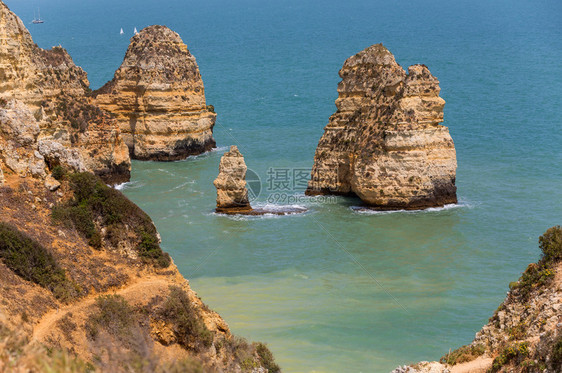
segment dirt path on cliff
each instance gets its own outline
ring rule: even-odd
[[[494,359],[490,357],[482,356],[472,361],[456,365],[449,369],[451,373],[485,373],[491,366]]]
[[[162,279],[162,277],[155,276],[142,279],[136,282],[130,284],[123,288],[103,293],[99,293],[80,299],[75,303],[53,310],[44,315],[39,322],[33,327],[33,339],[40,341],[44,339],[56,326],[57,321],[70,312],[79,319],[85,318],[87,309],[94,304],[98,297],[104,295],[120,295],[126,298],[129,303],[133,303],[159,294],[167,293],[169,286],[174,284],[168,280]]]

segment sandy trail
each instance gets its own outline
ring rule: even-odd
[[[128,301],[133,303],[139,300],[145,299],[149,296],[153,296],[163,292],[167,291],[172,282],[162,279],[162,277],[148,277],[128,285],[120,289],[103,293],[99,293],[80,299],[75,303],[53,310],[44,315],[39,322],[33,329],[33,339],[40,341],[44,339],[56,326],[57,321],[70,312],[77,315],[83,314],[85,310],[94,304],[97,298],[102,295],[111,295],[116,294],[125,297]]]

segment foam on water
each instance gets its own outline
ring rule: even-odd
[[[145,183],[137,181],[128,181],[130,182],[126,182],[119,184],[114,185],[113,188],[120,191],[123,191],[127,189],[131,189],[142,188],[145,184]]]
[[[399,214],[420,214],[432,212],[440,212],[460,208],[472,208],[472,206],[468,204],[464,203],[458,203],[456,204],[448,204],[441,207],[436,207],[428,208],[421,210],[407,210],[403,209],[399,210],[380,210],[370,209],[369,207],[361,206],[350,206],[350,209],[355,213],[369,215],[376,215]]]

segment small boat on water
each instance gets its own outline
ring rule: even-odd
[[[41,19],[39,9],[38,7],[38,15],[39,16],[35,17],[35,12],[34,15],[34,19],[32,21],[33,24],[40,24],[44,23],[44,20]]]
[[[138,33],[136,26],[134,29],[134,34],[137,35]]]
[[[122,27],[120,30],[120,35],[123,35],[124,33],[124,31]]]

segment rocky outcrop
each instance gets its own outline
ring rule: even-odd
[[[19,18],[0,1],[0,161],[8,170],[21,176],[45,177],[52,168],[59,164],[76,171],[88,170],[94,172],[110,183],[127,181],[130,176],[130,161],[127,149],[116,123],[109,115],[90,103],[87,75],[80,67],[76,66],[66,51],[61,47],[54,47],[50,50],[43,50],[34,43],[29,33]]]
[[[212,131],[216,117],[212,107],[206,105],[203,82],[196,61],[178,34],[163,26],[154,25],[146,28],[132,38],[123,62],[111,81],[94,93],[98,106],[114,114],[133,158],[145,160],[173,161],[207,151],[215,147]]]
[[[347,59],[339,73],[342,80],[338,86],[337,112],[333,114],[317,147],[311,178],[306,193],[310,195],[325,194],[356,194],[368,205],[380,209],[423,209],[457,202],[455,182],[456,166],[456,155],[453,142],[447,128],[439,124],[443,119],[444,100],[439,97],[439,82],[424,65],[409,66],[407,74],[394,57],[382,44],[376,44]]]
[[[488,322],[476,335],[471,344],[462,347],[443,356],[439,362],[424,362],[395,369],[392,373],[476,373],[480,372],[543,373],[555,373],[562,372],[562,228],[557,226],[549,229],[539,240],[542,256],[540,262],[530,264],[518,281],[510,283],[510,289],[504,301],[498,308]]]
[[[236,146],[231,146],[230,150],[224,154],[221,158],[219,166],[219,175],[214,181],[214,185],[217,189],[216,212],[229,215],[286,215],[302,213],[307,211],[305,207],[285,206],[281,206],[265,208],[251,208],[246,180],[247,167],[245,163],[244,158]]]
[[[247,169],[243,156],[239,151],[237,146],[231,146],[230,150],[223,155],[220,161],[218,177],[214,181],[214,185],[217,190],[217,204],[216,211],[220,213],[242,213],[252,211],[249,201],[245,178]]]

